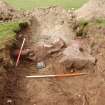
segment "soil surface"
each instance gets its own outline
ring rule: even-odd
[[[3,67],[1,61],[0,62],[0,105],[105,105],[105,98],[104,100],[105,94],[105,32],[105,28],[100,28],[95,26],[89,28],[87,34],[86,40],[87,40],[92,50],[91,53],[97,60],[96,65],[95,65],[90,68],[78,70],[76,69],[65,70],[65,69],[62,65],[58,64],[58,62],[59,56],[55,53],[47,59],[43,59],[43,61],[46,65],[46,67],[42,69],[36,69],[36,62],[32,62],[28,61],[22,59],[18,66],[19,67],[11,67],[7,66]],[[35,42],[38,37],[39,41],[43,41],[41,39],[45,40],[45,42],[50,40],[50,38],[54,40],[55,39],[59,37],[64,38],[66,43],[70,42],[75,35],[76,34],[72,32],[71,17],[70,20],[67,12],[67,15],[63,9],[61,14],[60,9],[56,10],[55,8],[50,8],[48,9],[44,10],[39,10],[39,12],[33,12],[32,17],[33,15],[32,25],[23,31],[17,34],[17,42],[16,44],[17,48],[20,48],[22,42],[23,36],[24,38],[25,36],[26,40],[25,48],[34,48],[36,43],[37,42]],[[69,73],[72,72],[84,72],[89,74],[87,75],[75,77],[55,78],[46,78],[40,79],[42,78],[36,79],[26,78],[26,76],[42,74],[54,74]],[[54,37],[57,36],[56,38]]]
[[[70,71],[63,70],[65,69],[60,65],[58,65],[57,58],[50,58],[46,63],[46,68],[40,70],[36,69],[35,63],[25,62],[23,62],[16,68],[5,69],[1,68],[2,72],[0,78],[0,105],[104,105],[105,103],[104,96],[105,98],[104,90],[105,92],[105,61],[105,42],[104,29],[100,29],[92,27],[94,28],[90,28],[88,32],[88,36],[89,36],[88,40],[92,46],[92,55],[94,55],[97,59],[97,61],[96,66],[90,69],[76,70],[74,71],[82,72],[86,72],[89,74],[87,75],[78,77],[58,78],[32,79],[26,78],[24,77],[28,75],[47,74],[53,74],[66,73],[70,72]],[[93,34],[93,36],[90,35]],[[101,37],[100,35],[101,32]]]
[[[77,18],[77,19],[81,19],[88,20],[100,18],[105,18],[105,11],[104,13],[105,9],[104,6],[105,8],[105,0],[87,0],[89,1],[80,8],[81,9],[76,10],[76,13],[75,11]]]
[[[0,105],[50,105],[48,104],[53,105],[99,105],[101,102],[101,105],[104,105],[105,103],[104,96],[105,96],[104,92],[105,90],[105,86],[104,81],[105,83],[104,73],[105,69],[104,71],[104,56],[101,55],[103,54],[98,54],[97,56],[98,60],[97,65],[96,67],[92,68],[94,70],[83,70],[84,72],[88,72],[88,75],[84,76],[77,77],[59,78],[55,78],[47,79],[49,78],[41,79],[33,79],[25,78],[25,76],[29,75],[46,74],[50,74],[67,73],[71,71],[65,71],[61,65],[58,65],[55,59],[52,59],[48,61],[51,63],[47,63],[47,65],[45,69],[38,70],[35,68],[35,64],[26,63],[26,61],[24,64],[20,64],[17,68],[13,68],[2,71],[3,72],[0,77]],[[100,51],[105,49],[102,48]],[[102,51],[103,53],[105,52],[103,51]]]

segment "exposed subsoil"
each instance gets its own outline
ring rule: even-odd
[[[96,65],[88,69],[76,70],[78,69],[65,70],[65,69],[62,65],[58,64],[58,62],[59,56],[55,54],[48,59],[44,60],[45,59],[42,60],[46,63],[46,67],[42,69],[36,69],[36,62],[31,62],[23,60],[22,60],[18,66],[19,67],[2,67],[1,63],[0,70],[0,105],[105,105],[105,98],[104,100],[105,94],[105,36],[105,32],[103,28],[100,28],[92,27],[88,29],[87,36],[87,40],[92,50],[92,55],[97,58],[97,60]],[[58,7],[58,13],[55,8],[49,8],[48,10],[41,10],[38,14],[34,12],[33,16],[37,16],[36,17],[32,26],[19,33],[17,38],[18,40],[15,47],[20,48],[22,42],[23,36],[24,38],[25,36],[26,40],[25,48],[33,48],[36,43],[35,41],[37,37],[45,38],[45,42],[50,36],[53,38],[52,39],[56,36],[59,37],[63,37],[67,43],[74,37],[74,34],[71,29],[70,20],[68,14],[65,14],[65,11],[63,11],[63,16],[62,13],[59,14],[60,9]],[[75,72],[85,72],[89,74],[87,75],[75,77],[59,78],[55,78],[31,79],[25,77],[29,75],[46,74],[50,74],[69,73],[74,71]],[[69,35],[72,35],[69,40],[68,35],[69,37]],[[51,32],[56,32],[57,33],[53,33]],[[54,36],[51,36],[53,34]],[[67,37],[64,36],[67,35]],[[52,17],[50,18],[47,17]],[[61,33],[64,32],[63,34]],[[61,35],[59,36],[56,35]]]
[[[35,70],[35,65],[25,64],[26,65],[21,65],[16,69],[14,69],[8,70],[6,77],[7,77],[5,87],[4,85],[2,99],[0,100],[1,104],[2,105],[50,105],[72,105],[72,104],[76,105],[80,105],[84,103],[87,104],[88,102],[87,98],[86,93],[84,90],[86,85],[85,81],[82,81],[86,78],[88,78],[88,76],[84,77],[66,78],[62,78],[44,79],[26,79],[25,76],[35,74],[44,74],[48,73],[48,74],[52,73],[55,74],[61,72],[61,67],[56,68],[54,67],[58,65],[54,65],[54,63],[53,63],[48,66],[48,70],[39,71]],[[8,102],[10,100],[13,102]],[[87,81],[89,81],[88,79]],[[58,71],[59,69],[59,72]]]
[[[6,69],[6,70],[2,68],[1,70],[3,70],[0,77],[0,105],[104,105],[105,103],[104,96],[105,98],[104,90],[105,92],[105,77],[104,79],[105,72],[104,68],[105,64],[105,45],[104,47],[105,38],[103,29],[95,29],[94,27],[92,31],[90,27],[89,32],[94,34],[92,37],[90,33],[88,33],[90,37],[88,39],[90,43],[94,43],[94,47],[93,45],[92,50],[93,55],[97,58],[97,62],[96,66],[90,69],[85,69],[80,72],[86,72],[89,74],[85,76],[65,78],[55,78],[47,79],[49,78],[43,79],[29,79],[24,77],[28,75],[44,74],[48,74],[67,73],[71,71],[69,71],[64,70],[64,69],[60,64],[59,66],[56,58],[51,58],[46,62],[47,64],[46,68],[39,70],[38,71],[35,67],[35,63],[25,62],[22,61],[22,65],[21,63],[17,68],[15,67]],[[103,35],[100,36],[100,31]],[[97,34],[93,33],[97,31]]]
[[[51,63],[46,65],[48,66],[44,69],[40,70],[36,70],[35,68],[35,64],[26,63],[24,64],[19,65],[19,67],[15,68],[9,68],[3,73],[1,75],[0,94],[0,105],[50,105],[48,104],[53,105],[80,105],[84,103],[86,103],[83,105],[93,105],[93,103],[97,103],[99,99],[102,100],[100,99],[105,96],[104,95],[103,93],[101,97],[101,91],[104,91],[104,74],[97,71],[95,71],[99,73],[95,73],[91,71],[90,72],[88,76],[79,77],[69,78],[63,78],[43,79],[28,79],[24,77],[28,75],[45,74],[53,74],[62,73],[64,72],[61,66],[58,67],[58,65],[55,59],[51,62],[52,61],[48,61]],[[105,66],[103,65],[101,66],[99,62],[99,71],[100,71],[100,67]],[[104,100],[100,101],[104,103]],[[105,70],[101,71],[101,72],[105,72],[103,71]],[[98,105],[100,104],[95,104]]]

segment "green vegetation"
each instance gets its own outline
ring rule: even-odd
[[[105,19],[96,19],[94,23],[92,24],[94,24],[95,22],[96,26],[100,27],[104,27],[105,29]]]
[[[5,23],[7,22],[3,23],[0,23],[0,60],[4,61],[3,62],[3,65],[8,65],[6,64],[10,65],[14,62],[11,61],[10,54],[10,49],[9,49],[12,45],[16,39],[16,32],[20,31],[22,27],[24,27],[25,26],[27,22],[21,21],[17,21],[15,22],[9,22]]]
[[[76,33],[76,36],[79,36],[82,37],[80,36],[85,37],[87,35],[87,31],[86,30],[89,23],[89,21],[81,20],[80,21],[75,23],[73,27],[73,29]]]
[[[80,20],[79,22],[76,22],[76,25],[75,23],[73,28],[76,33],[77,36],[82,36],[83,37],[87,35],[87,32],[88,28],[93,26],[101,28],[105,28],[105,19],[98,18],[98,19],[88,21],[84,20]]]
[[[15,39],[16,32],[17,32],[21,29],[22,25],[20,25],[25,23],[23,22],[21,22],[17,21],[19,22],[15,22],[1,23],[0,26],[0,49],[5,47],[5,43],[6,45],[9,44],[11,45],[13,40],[14,39]],[[9,42],[9,43],[8,44],[8,42]]]
[[[6,1],[16,8],[19,9],[27,9],[25,10],[30,9],[37,7],[44,7],[54,5],[62,6],[67,9],[74,8],[76,9],[83,5],[84,3],[88,1],[89,0],[4,0]]]

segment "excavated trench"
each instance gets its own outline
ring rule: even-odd
[[[62,67],[56,62],[56,59],[52,59],[54,60],[50,60],[47,64],[46,68],[40,70],[36,69],[35,64],[35,63],[23,62],[17,67],[7,68],[3,74],[1,72],[0,85],[0,105],[82,105],[82,104],[86,105],[90,105],[94,104],[95,105],[99,105],[99,102],[95,100],[97,100],[98,98],[99,101],[104,103],[104,99],[101,98],[104,97],[104,86],[103,82],[104,82],[103,76],[100,72],[100,75],[91,71],[90,71],[89,75],[80,77],[64,78],[55,78],[47,79],[49,78],[43,79],[28,79],[24,77],[28,75],[46,74],[50,74],[65,73],[68,71],[64,71]],[[101,65],[98,61],[98,66],[99,68],[104,66],[104,62]],[[103,62],[104,60],[104,58],[98,58],[101,60],[103,59]]]
[[[34,58],[33,62],[27,61],[23,59],[21,61],[18,67],[13,66],[3,67],[0,66],[0,73],[1,71],[0,78],[0,105],[104,105],[105,103],[105,87],[104,83],[105,79],[105,69],[104,71],[105,65],[105,38],[103,30],[99,29],[97,29],[93,27],[89,29],[89,31],[88,35],[90,35],[87,39],[89,43],[94,43],[94,46],[92,50],[92,54],[97,58],[97,62],[96,65],[91,67],[91,70],[90,68],[79,70],[75,69],[76,72],[86,72],[89,74],[87,75],[78,77],[58,78],[48,78],[30,79],[25,77],[29,75],[48,74],[70,73],[73,69],[67,70],[66,71],[64,67],[58,63],[59,56],[54,53],[52,57],[51,55],[47,60],[43,59],[43,61],[46,65],[46,67],[42,69],[36,69],[36,65],[35,58]],[[15,44],[11,52],[13,55],[13,50],[20,48],[22,41],[23,38],[26,38],[26,42],[24,48],[33,49],[35,48],[36,41],[43,39],[46,44],[50,40],[51,42],[53,38],[55,43],[55,39],[59,37],[64,38],[64,40],[67,44],[74,38],[74,34],[71,29],[70,21],[71,21],[69,17],[70,14],[65,14],[67,13],[59,8],[58,9],[57,11],[55,7],[42,10],[44,9],[41,9],[34,11],[32,15],[35,16],[32,21],[33,21],[32,26],[25,29],[18,33],[17,38],[18,41]],[[39,54],[42,51],[36,53],[38,54],[40,58],[44,53]],[[55,48],[52,52],[57,50],[56,49],[56,47],[52,47]],[[90,33],[94,35],[95,36],[91,36]],[[100,36],[100,32],[103,34]],[[37,50],[34,51],[38,51],[38,48]]]
[[[47,74],[52,74],[67,73],[69,72],[65,71],[64,70],[61,66],[57,64],[56,59],[48,61],[50,62],[45,69],[39,70],[35,68],[35,64],[34,63],[24,62],[24,63],[19,65],[17,68],[15,67],[7,69],[4,75],[3,74],[4,78],[1,84],[0,85],[1,87],[4,83],[4,87],[2,89],[2,94],[0,94],[0,105],[50,105],[83,105],[81,104],[88,105],[92,105],[94,102],[95,104],[94,105],[99,105],[98,101],[94,101],[97,99],[101,102],[105,103],[104,102],[104,99],[102,99],[105,88],[104,89],[105,86],[103,84],[103,77],[101,74],[100,76],[95,73],[90,72],[89,75],[85,76],[65,78],[54,78],[32,79],[26,78],[24,77],[28,75]],[[91,80],[91,85],[90,83]]]
[[[55,78],[47,79],[49,78],[43,79],[29,79],[24,77],[28,75],[46,74],[50,74],[67,73],[71,71],[65,71],[63,67],[60,64],[59,66],[56,58],[50,58],[46,63],[46,68],[44,68],[40,70],[36,69],[36,64],[34,63],[27,62],[23,60],[18,66],[19,67],[13,67],[2,69],[1,68],[2,72],[0,76],[0,105],[99,105],[101,102],[101,105],[104,105],[105,101],[104,98],[105,94],[104,93],[105,89],[104,80],[104,70],[105,62],[104,51],[105,53],[104,45],[105,39],[103,34],[100,38],[100,39],[101,40],[95,38],[99,36],[97,34],[96,37],[94,36],[96,42],[97,40],[97,46],[94,46],[93,52],[95,56],[96,56],[98,60],[96,65],[94,68],[90,69],[83,69],[82,72],[85,71],[86,73],[86,70],[89,74],[85,76],[76,77],[64,78]],[[93,32],[93,33],[97,31],[95,30],[89,30]],[[103,55],[102,57],[100,54],[101,52]]]
[[[39,71],[35,69],[35,65],[33,64],[26,63],[24,64],[20,64],[19,67],[15,68],[10,68],[6,70],[6,72],[5,77],[6,77],[5,81],[2,82],[6,82],[5,83],[2,94],[0,96],[1,96],[0,103],[2,105],[43,105],[50,105],[48,104],[56,105],[54,104],[61,105],[69,105],[71,99],[72,101],[75,99],[72,99],[72,95],[69,91],[69,84],[65,82],[64,83],[65,79],[64,78],[60,78],[44,79],[28,79],[24,77],[28,75],[43,74],[54,74],[64,72],[63,69],[61,71],[61,67],[55,68],[58,66],[55,64],[49,64],[48,70]],[[76,102],[77,100],[80,104],[82,102],[81,99],[79,101],[78,96],[76,96]],[[60,69],[60,71],[57,70]],[[67,87],[67,91],[66,89]]]

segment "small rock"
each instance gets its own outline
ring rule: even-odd
[[[8,98],[7,103],[12,103],[12,101],[13,100],[9,99]]]
[[[36,66],[37,69],[41,69],[46,67],[45,63],[42,61],[43,62],[38,62]]]

